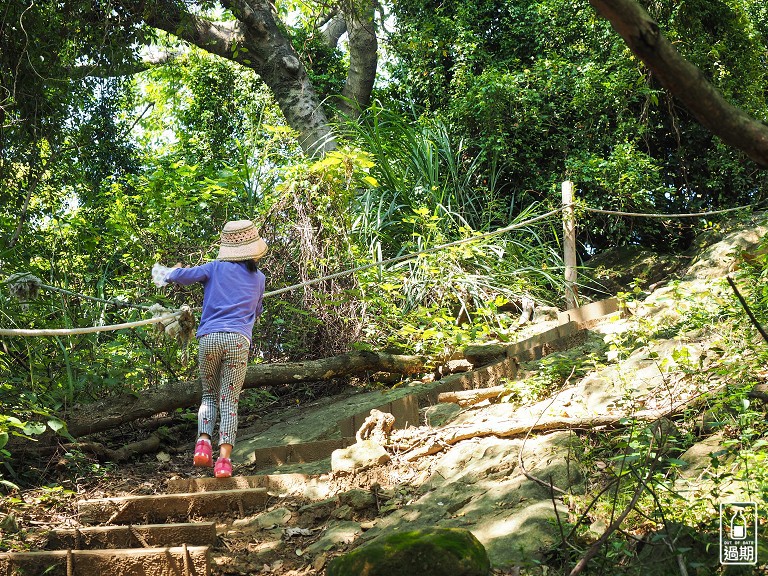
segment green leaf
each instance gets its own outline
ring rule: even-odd
[[[0,478],[0,486],[4,486],[12,490],[14,490],[18,491],[19,487],[15,484],[9,481]]]
[[[53,431],[58,432],[61,430],[66,427],[66,425],[63,421],[56,419],[50,419],[47,423],[48,425]]]
[[[46,430],[46,426],[44,424],[36,422],[29,422],[24,425],[23,429],[23,433],[30,436],[42,434]]]
[[[6,416],[5,419],[9,425],[14,426],[19,428],[23,427],[23,425],[22,421],[15,417],[11,416]]]

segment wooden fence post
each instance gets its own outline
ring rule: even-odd
[[[564,240],[563,244],[564,250],[564,262],[565,296],[566,309],[578,307],[577,292],[576,228],[576,226],[573,202],[574,201],[573,182],[565,180],[562,184],[563,224]]]

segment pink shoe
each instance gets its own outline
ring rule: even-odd
[[[216,462],[214,472],[215,478],[227,478],[232,476],[232,467],[230,458],[219,457]]]
[[[203,439],[199,439],[196,443],[193,460],[193,465],[196,467],[213,467],[212,446],[209,440]]]

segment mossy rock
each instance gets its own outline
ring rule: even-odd
[[[487,576],[490,571],[490,562],[484,547],[471,532],[463,529],[447,528],[428,528],[425,529],[382,535],[371,542],[333,560],[328,567],[326,576]]]

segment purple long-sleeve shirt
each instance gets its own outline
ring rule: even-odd
[[[198,338],[214,332],[230,332],[242,334],[251,341],[254,321],[261,314],[265,287],[265,275],[260,271],[250,272],[244,262],[235,262],[215,260],[199,266],[173,269],[166,280],[185,285],[201,282],[204,288],[202,312],[197,334]]]

